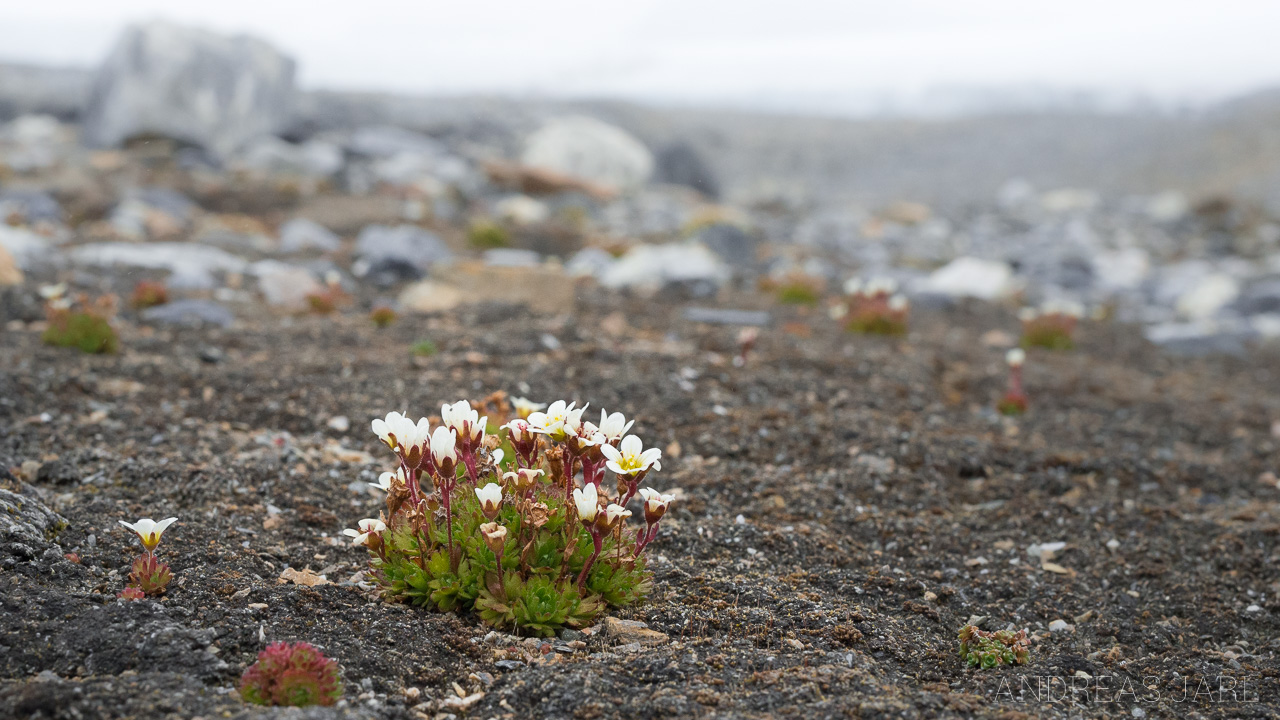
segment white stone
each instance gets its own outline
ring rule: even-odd
[[[254,263],[248,271],[258,277],[258,287],[269,304],[280,307],[299,309],[307,305],[307,296],[322,291],[323,287],[309,269],[273,260],[265,260]]]
[[[462,293],[458,288],[429,280],[425,280],[413,284],[404,289],[398,299],[399,304],[408,311],[423,313],[429,313],[445,311],[457,307],[462,301]]]
[[[1185,216],[1189,208],[1189,204],[1184,194],[1174,191],[1166,191],[1148,199],[1145,207],[1145,211],[1149,218],[1159,223],[1168,223],[1176,221]]]
[[[331,253],[341,247],[340,237],[322,225],[306,218],[295,218],[285,223],[280,229],[280,249],[284,252],[297,252],[303,250],[313,249]]]
[[[500,218],[521,225],[537,224],[546,220],[550,217],[550,210],[546,204],[525,195],[515,195],[504,198],[494,205],[494,213]]]
[[[992,300],[1006,296],[1017,289],[1012,269],[1007,263],[980,259],[966,256],[957,258],[948,264],[929,275],[918,287],[926,292],[935,293],[955,297],[972,297],[981,299]]]
[[[1189,320],[1205,320],[1215,315],[1239,296],[1240,284],[1236,279],[1221,272],[1208,275],[1195,284],[1190,290],[1178,297],[1176,307],[1179,314]]]
[[[1074,632],[1075,628],[1074,626],[1061,619],[1053,620],[1049,625],[1049,631],[1057,633],[1069,633]]]
[[[603,270],[599,280],[605,287],[656,290],[668,284],[705,281],[718,286],[729,278],[730,272],[726,265],[713,253],[704,246],[694,243],[674,243],[662,245],[642,244],[633,247],[621,258]]]
[[[28,270],[48,258],[51,251],[49,241],[40,235],[25,229],[12,227],[0,222],[0,247],[7,251],[19,268]]]
[[[1146,250],[1139,248],[1125,248],[1119,250],[1099,252],[1092,260],[1093,267],[1098,283],[1103,289],[1113,291],[1133,290],[1139,288],[1150,272],[1150,257]]]
[[[580,116],[567,116],[551,120],[528,137],[522,159],[524,164],[554,171],[616,189],[634,189],[644,184],[653,172],[654,156],[640,141],[621,129],[590,117]]]
[[[244,272],[249,265],[246,260],[217,248],[193,243],[96,243],[78,247],[69,252],[73,261],[87,265],[104,266],[121,265],[125,266],[164,269],[173,273],[168,282],[171,287],[196,288],[211,288],[214,284],[212,272]]]

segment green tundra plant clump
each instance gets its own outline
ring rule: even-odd
[[[910,306],[908,299],[903,295],[897,293],[897,282],[889,278],[874,278],[865,284],[858,278],[851,278],[843,287],[848,300],[845,324],[846,329],[851,332],[892,336],[905,335],[907,331]]]
[[[657,535],[658,525],[674,497],[641,486],[650,472],[660,470],[660,449],[645,449],[639,437],[627,434],[632,424],[620,413],[602,413],[598,425],[582,419],[585,409],[559,400],[548,407],[515,399],[516,418],[496,429],[465,401],[442,406],[442,423],[433,428],[426,417],[415,422],[395,411],[372,423],[373,430],[396,455],[400,467],[381,476],[379,486],[387,492],[386,512],[344,532],[370,551],[372,573],[386,598],[445,611],[474,612],[489,626],[549,637],[561,627],[589,625],[605,608],[626,606],[646,596],[652,585],[644,551]],[[644,500],[644,525],[632,530],[626,506],[634,497]],[[511,409],[502,395],[493,401],[495,413],[507,415]],[[614,483],[606,483],[606,470],[612,473]]]
[[[245,701],[260,705],[295,706],[301,707],[313,705],[331,706],[341,697],[343,690],[340,678],[340,669],[336,661],[325,657],[317,648],[305,642],[291,643],[278,642],[270,645],[259,653],[257,661],[244,672],[240,680],[239,693]]]
[[[66,285],[60,284],[40,289],[46,300],[45,308],[48,325],[42,336],[42,340],[45,344],[58,347],[73,347],[90,354],[107,354],[117,352],[119,345],[117,335],[109,320],[115,314],[115,297],[110,295],[102,296],[91,302],[81,294],[75,301],[65,296]]]
[[[1021,344],[1023,348],[1040,347],[1055,350],[1069,350],[1075,347],[1074,333],[1084,311],[1083,305],[1073,302],[1046,302],[1039,308],[1023,308],[1019,313],[1019,318],[1022,324],[1022,335]]]
[[[1020,631],[1006,630],[986,632],[973,625],[967,625],[959,631],[960,655],[968,665],[987,669],[1002,665],[1025,664],[1029,658],[1030,643],[1025,629]]]

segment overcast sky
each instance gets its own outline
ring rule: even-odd
[[[360,0],[340,4],[283,0],[37,0],[0,2],[0,59],[89,66],[106,54],[117,32],[127,23],[159,18],[262,36],[298,59],[304,86],[418,92],[508,93],[626,98],[667,102],[842,109],[874,97],[908,106],[945,88],[1083,91],[1111,96],[1141,95],[1166,103],[1214,99],[1280,83],[1280,0],[1086,0],[875,0],[733,0]]]

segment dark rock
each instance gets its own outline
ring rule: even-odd
[[[694,237],[728,264],[737,268],[754,268],[759,264],[758,251],[760,240],[736,225],[725,223],[716,223],[700,229]]]
[[[386,261],[401,261],[424,271],[434,264],[451,258],[452,254],[448,247],[438,235],[422,228],[412,225],[387,226],[383,225],[371,225],[362,230],[357,239],[356,249],[362,260],[373,266]]]
[[[684,141],[677,141],[661,149],[656,155],[654,180],[658,182],[679,185],[694,188],[710,199],[719,199],[721,192],[720,182],[693,145]]]
[[[59,485],[67,485],[75,483],[79,480],[79,475],[69,463],[59,460],[55,460],[41,465],[37,473],[37,482]]]
[[[764,326],[770,323],[770,313],[763,311],[754,311],[730,309],[695,307],[685,308],[683,315],[685,320],[714,324]]]
[[[225,328],[234,322],[234,317],[230,310],[219,304],[211,301],[191,299],[177,301],[145,310],[141,314],[141,318],[147,322],[185,326],[218,325]]]

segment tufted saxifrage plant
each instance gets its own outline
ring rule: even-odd
[[[129,529],[139,538],[145,552],[133,562],[126,589],[120,593],[119,597],[129,600],[138,600],[148,595],[155,596],[163,593],[172,577],[170,567],[156,557],[155,551],[159,544],[163,533],[178,518],[170,518],[157,522],[149,518],[143,518],[134,523],[119,521],[121,525]]]
[[[238,690],[242,698],[252,704],[286,706],[333,705],[341,696],[343,691],[338,663],[326,657],[316,648],[306,642],[290,643],[278,642],[270,645],[259,653],[257,661],[243,673]]]
[[[1023,308],[1019,313],[1019,318],[1022,324],[1022,335],[1021,344],[1023,348],[1039,347],[1056,350],[1069,350],[1075,347],[1074,333],[1085,309],[1080,303],[1067,301],[1059,302],[1045,302],[1040,308]]]
[[[587,626],[605,607],[630,605],[645,596],[652,586],[643,551],[657,537],[658,525],[674,497],[640,486],[651,471],[660,470],[660,451],[627,434],[632,424],[620,413],[601,413],[599,424],[582,420],[585,409],[560,401],[546,407],[516,398],[514,419],[491,433],[488,420],[464,401],[442,407],[442,423],[433,428],[425,417],[415,422],[396,412],[373,422],[373,430],[397,456],[400,467],[381,476],[379,486],[388,493],[386,510],[380,519],[367,519],[345,533],[370,550],[373,574],[387,598],[448,611],[473,611],[490,626],[550,637],[562,626]],[[644,525],[629,529],[627,504],[635,497],[644,502]],[[507,414],[512,408],[501,397],[494,404],[496,413]]]
[[[967,625],[960,630],[958,637],[960,641],[960,655],[968,665],[987,669],[1002,665],[1026,664],[1030,654],[1030,641],[1025,630],[1004,630],[992,632],[986,632],[973,625]]]
[[[864,284],[859,278],[852,278],[843,285],[848,302],[845,323],[846,329],[852,332],[893,336],[906,335],[910,311],[910,303],[904,295],[897,293],[897,282],[890,278],[874,278]]]

